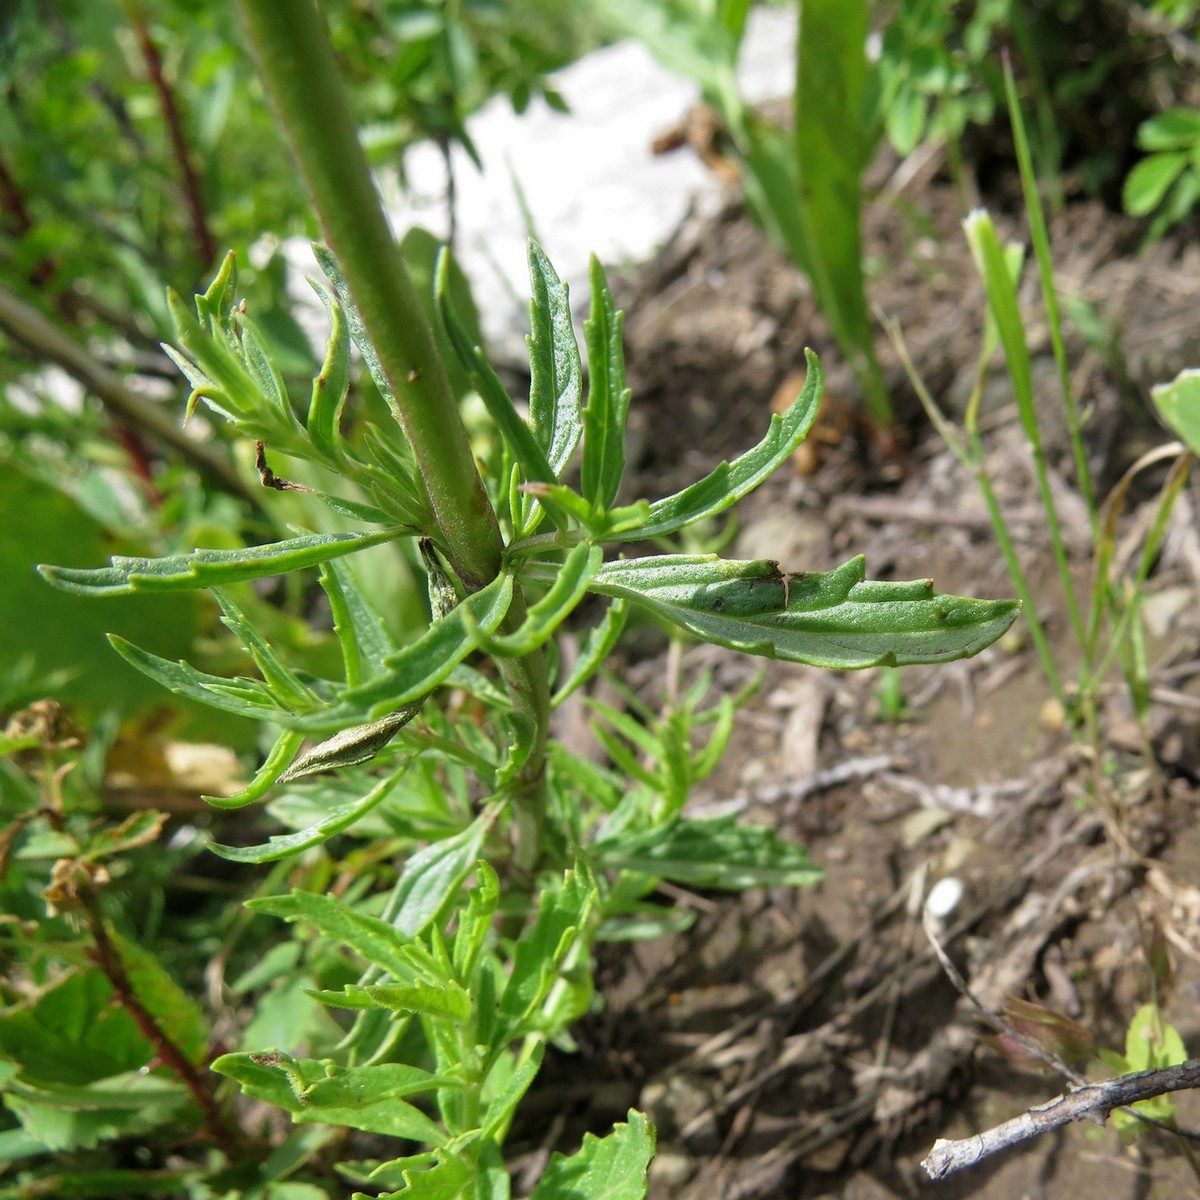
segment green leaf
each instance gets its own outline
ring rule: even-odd
[[[1176,435],[1183,440],[1194,454],[1200,454],[1200,369],[1191,368],[1181,371],[1171,383],[1155,386],[1152,390],[1152,398],[1161,418]]]
[[[361,683],[365,675],[373,675],[382,665],[387,656],[395,652],[395,647],[378,614],[370,604],[365,592],[346,563],[339,559],[322,564],[319,581],[328,598],[333,619],[333,627],[341,648],[347,687],[354,687]]]
[[[475,821],[459,834],[428,846],[415,854],[406,864],[395,889],[392,922],[396,930],[414,938],[435,921],[465,880],[479,856],[484,837],[494,817],[494,811],[485,810]]]
[[[403,530],[390,529],[381,531],[338,534],[310,534],[267,545],[228,550],[202,549],[186,554],[154,558],[114,557],[109,568],[81,569],[41,565],[37,569],[48,582],[62,590],[85,595],[122,595],[137,592],[187,590],[262,578],[306,568],[396,538]]]
[[[323,843],[349,828],[383,801],[390,793],[411,760],[406,760],[402,765],[359,800],[330,810],[320,821],[302,830],[286,835],[275,835],[262,845],[243,847],[233,847],[210,842],[209,848],[218,855],[231,861],[250,863],[277,861]]]
[[[460,910],[452,948],[452,961],[458,979],[470,985],[477,964],[490,936],[493,918],[499,903],[499,879],[493,868],[482,859],[475,864],[475,884],[469,891],[465,908]]]
[[[719,513],[753,490],[790,456],[803,441],[816,418],[823,387],[823,376],[817,356],[806,349],[808,372],[803,390],[786,412],[772,416],[767,434],[758,445],[731,463],[722,463],[706,477],[673,496],[651,503],[649,521],[623,535],[623,540],[641,540],[666,536],[700,520]]]
[[[567,871],[560,884],[546,889],[541,893],[537,922],[516,943],[511,974],[500,998],[497,1027],[492,1037],[492,1046],[500,1046],[532,1030],[528,1027],[535,1012],[545,999],[557,980],[560,968],[568,953],[584,932],[598,899],[597,885],[586,859],[579,856],[573,869]]]
[[[317,1122],[348,1127],[387,1136],[405,1138],[435,1146],[442,1144],[446,1136],[437,1124],[402,1097],[430,1092],[451,1082],[415,1067],[392,1063],[342,1068],[327,1060],[297,1059],[278,1051],[252,1054],[239,1053],[220,1056],[212,1065],[213,1070],[236,1080],[245,1095],[274,1104],[288,1111],[296,1123]]]
[[[341,414],[347,397],[351,374],[350,340],[346,319],[337,298],[320,281],[309,279],[324,304],[330,323],[330,333],[320,371],[314,378],[306,421],[307,432],[317,450],[328,460],[336,462],[342,458],[339,430]]]
[[[456,665],[474,651],[476,645],[463,617],[469,613],[473,628],[489,635],[499,626],[512,600],[514,580],[505,572],[484,588],[468,597],[444,617],[434,623],[419,640],[386,659],[382,670],[362,684],[340,693],[337,704],[321,712],[302,716],[285,715],[278,719],[289,727],[314,732],[336,732],[350,724],[377,720],[424,696],[446,679]]]
[[[292,711],[307,712],[321,705],[319,698],[276,654],[268,642],[257,632],[229,596],[221,588],[214,588],[213,593],[222,612],[222,621],[247,650],[262,675],[266,688],[280,706]]]
[[[600,624],[590,631],[579,655],[565,680],[561,683],[551,699],[552,708],[558,706],[589,679],[604,665],[624,630],[628,612],[628,604],[623,600],[618,599],[608,607]]]
[[[502,437],[528,480],[554,484],[558,477],[534,432],[521,416],[499,377],[491,366],[482,348],[474,342],[456,313],[449,294],[450,253],[444,250],[439,258],[437,274],[437,295],[440,315],[447,334]]]
[[[1190,155],[1185,151],[1168,151],[1151,155],[1137,163],[1126,178],[1122,191],[1122,201],[1125,211],[1132,216],[1143,216],[1154,210],[1160,203],[1168,190],[1188,165]]]
[[[603,553],[600,547],[582,541],[573,548],[557,571],[553,585],[543,598],[532,606],[519,628],[509,635],[489,636],[475,631],[476,643],[493,657],[514,657],[528,654],[544,645],[585,596],[589,585],[601,565]]]
[[[591,312],[585,324],[589,373],[587,404],[583,416],[586,433],[581,471],[581,491],[597,511],[607,510],[616,499],[625,468],[624,437],[632,390],[627,386],[622,335],[624,314],[617,310],[603,270],[598,260],[593,255],[590,260]]]
[[[532,1084],[540,1069],[543,1061],[545,1045],[543,1041],[537,1040],[532,1043],[523,1059],[509,1075],[504,1085],[489,1101],[482,1123],[481,1136],[486,1139],[502,1140],[517,1106]]]
[[[605,867],[669,879],[689,887],[740,890],[757,887],[796,887],[813,885],[822,879],[825,873],[809,856],[804,846],[780,840],[773,829],[739,822],[734,814],[708,819],[680,819],[664,828],[658,828],[630,837],[621,835],[607,842],[603,835],[590,846],[594,855]]]
[[[615,1125],[612,1133],[603,1138],[585,1133],[581,1149],[571,1157],[555,1152],[529,1200],[643,1200],[648,1190],[647,1170],[655,1152],[655,1130],[647,1116],[630,1109],[626,1124]]]
[[[395,412],[395,399],[393,390],[369,335],[335,256],[328,246],[321,243],[312,243],[312,249],[319,266],[332,286],[344,313],[351,339],[358,350],[378,391],[390,408]]]
[[[989,601],[935,594],[929,580],[896,583],[864,582],[865,565],[861,555],[830,572],[784,575],[774,562],[721,560],[713,556],[666,556],[605,563],[592,581],[592,590],[629,600],[706,641],[765,657],[837,668],[943,662],[973,655],[1000,637],[1013,623],[1021,607],[1014,601]]]
[[[246,905],[255,912],[265,912],[290,922],[307,921],[333,943],[351,949],[369,963],[380,968],[397,980],[415,982],[428,976],[435,982],[442,982],[436,965],[426,951],[388,921],[357,911],[346,902],[332,896],[295,889],[284,895],[251,898]]]
[[[108,935],[117,952],[134,996],[144,1012],[148,1013],[156,1025],[193,1066],[204,1062],[208,1046],[209,1024],[206,1014],[197,1001],[170,976],[156,955],[109,926]]]
[[[1137,133],[1137,146],[1146,151],[1156,151],[1187,148],[1200,141],[1200,109],[1176,107],[1156,114],[1142,123]]]
[[[144,650],[111,633],[108,640],[125,661],[173,693],[217,709],[255,720],[279,722],[292,715],[279,707],[261,682],[244,678],[227,678],[204,673],[183,662],[172,662]]]
[[[556,480],[571,459],[583,429],[580,411],[582,387],[582,366],[570,311],[567,285],[563,283],[539,245],[530,239],[528,255],[532,296],[530,305],[531,331],[528,340],[530,355],[530,423],[534,436],[545,455],[552,474],[548,482]]]
[[[437,986],[424,983],[410,985],[382,984],[364,986],[362,990],[376,1005],[401,1013],[422,1015],[463,1025],[471,1018],[472,1006],[470,993],[459,984],[451,981]]]

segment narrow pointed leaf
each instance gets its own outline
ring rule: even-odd
[[[572,666],[568,675],[560,685],[551,700],[552,707],[556,707],[595,674],[605,662],[619,639],[624,628],[628,612],[628,604],[623,600],[616,600],[607,610],[600,624],[589,633],[579,657]]]
[[[335,256],[329,248],[321,243],[312,243],[312,249],[319,266],[332,286],[344,313],[350,337],[358,350],[378,391],[390,408],[395,412],[395,399],[391,384],[384,370]]]
[[[260,636],[229,596],[221,588],[214,588],[213,593],[222,612],[222,621],[247,650],[261,673],[266,687],[282,708],[301,712],[310,711],[320,705],[319,699],[278,656],[268,642]]]
[[[341,414],[348,392],[351,368],[349,332],[342,309],[335,296],[317,280],[309,280],[325,306],[330,322],[330,332],[321,369],[313,380],[311,397],[306,422],[307,431],[315,447],[329,460],[340,460],[339,426]]]
[[[268,757],[247,787],[232,795],[224,797],[204,796],[204,800],[212,806],[221,809],[235,809],[244,807],[260,799],[267,794],[294,759],[304,740],[302,734],[286,729],[279,735]]]
[[[559,569],[552,586],[545,596],[532,606],[520,627],[510,635],[489,636],[473,630],[480,646],[493,656],[519,656],[533,652],[545,643],[585,596],[590,582],[601,565],[603,553],[600,547],[584,542],[573,548]]]
[[[785,576],[773,562],[720,560],[715,557],[662,556],[605,564],[592,581],[592,590],[629,600],[706,641],[762,656],[837,669],[950,661],[974,654],[1000,637],[1012,624],[1021,608],[1016,601],[989,601],[936,594],[929,581],[895,583],[863,582],[864,560],[858,556],[830,572]]]
[[[541,1067],[546,1045],[540,1040],[533,1043],[526,1057],[514,1069],[502,1088],[491,1098],[484,1115],[482,1127],[482,1137],[489,1139],[500,1139],[507,1128],[518,1105],[534,1081]]]
[[[816,355],[806,350],[808,372],[804,388],[785,414],[773,414],[766,436],[758,445],[731,463],[723,463],[706,477],[673,496],[651,503],[649,520],[643,525],[626,533],[625,540],[639,540],[666,536],[706,517],[719,513],[753,490],[793,453],[807,435],[817,414],[823,388],[823,375]]]
[[[115,650],[131,665],[174,693],[224,711],[262,721],[278,721],[290,715],[280,708],[260,681],[241,678],[227,678],[204,673],[183,662],[171,662],[138,647],[111,633],[108,640]]]
[[[530,384],[530,425],[556,479],[561,474],[574,453],[583,429],[580,411],[582,388],[582,366],[569,306],[568,287],[558,276],[548,258],[537,243],[531,240],[529,244],[529,265],[531,285]]]
[[[589,370],[588,399],[584,414],[585,436],[581,475],[581,491],[597,510],[607,510],[616,498],[625,467],[624,441],[631,391],[627,385],[622,337],[624,313],[617,311],[602,268],[594,256],[590,259],[591,311],[585,326]]]
[[[445,680],[456,665],[474,651],[475,643],[462,616],[468,611],[475,628],[489,634],[499,626],[512,600],[513,582],[511,575],[503,574],[485,588],[471,595],[442,619],[434,623],[420,639],[388,658],[382,670],[362,684],[340,693],[337,704],[321,712],[283,719],[288,727],[313,732],[336,732],[351,724],[377,720],[422,697]]]
[[[449,339],[511,453],[520,465],[526,479],[551,484],[556,483],[557,475],[535,433],[521,416],[499,377],[490,364],[482,348],[476,344],[455,310],[450,296],[449,277],[449,254],[444,250],[439,257],[437,271],[437,298],[440,316]]]
[[[378,670],[389,655],[395,653],[395,647],[378,614],[370,605],[363,590],[347,565],[338,559],[322,564],[320,582],[329,600],[335,633],[341,646],[347,686],[354,687]]]
[[[228,550],[202,549],[185,554],[154,558],[114,557],[109,568],[84,569],[39,565],[38,570],[49,583],[67,592],[91,595],[117,595],[148,591],[188,590],[262,578],[305,568],[396,538],[402,531],[394,528],[380,531],[339,534],[310,534],[267,545]]]
[[[275,861],[291,856],[318,845],[343,832],[380,804],[390,793],[409,764],[407,759],[402,765],[359,800],[330,810],[320,821],[302,830],[286,835],[274,835],[264,844],[246,847],[233,847],[211,842],[209,848],[218,855],[231,861],[247,863],[259,863]]]

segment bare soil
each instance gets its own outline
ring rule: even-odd
[[[578,1054],[555,1057],[542,1099],[546,1119],[525,1144],[531,1161],[643,1106],[660,1129],[651,1196],[684,1200],[817,1196],[1138,1197],[1200,1195],[1179,1140],[1155,1131],[1124,1147],[1112,1129],[1072,1127],[935,1186],[918,1165],[937,1137],[965,1137],[1059,1094],[1063,1078],[1019,1067],[999,1052],[979,1011],[947,975],[921,922],[922,900],[938,879],[960,880],[964,895],[936,936],[980,1007],[995,1013],[1010,996],[1035,1001],[1080,1020],[1099,1045],[1121,1050],[1130,1016],[1156,994],[1193,1049],[1200,1031],[1200,843],[1195,820],[1200,772],[1200,549],[1195,485],[1188,485],[1151,578],[1145,617],[1154,695],[1149,722],[1140,727],[1117,676],[1104,702],[1098,745],[1073,743],[1022,628],[975,659],[947,667],[905,669],[899,715],[880,702],[878,673],[833,673],[774,663],[741,713],[727,758],[691,803],[696,811],[739,811],[807,844],[827,873],[819,887],[732,895],[672,893],[697,916],[687,933],[601,955],[604,1009],[584,1026]],[[872,578],[934,577],[939,590],[982,596],[1013,594],[974,482],[921,415],[890,343],[878,347],[901,419],[901,446],[883,450],[858,418],[855,387],[801,277],[732,205],[719,219],[690,226],[625,289],[638,483],[645,495],[662,495],[758,440],[778,391],[795,394],[806,344],[820,353],[829,381],[822,423],[791,471],[783,470],[740,508],[733,556],[777,558],[787,570],[825,569],[864,551]],[[1139,227],[1089,201],[1075,200],[1050,230],[1060,287],[1074,318],[1068,351],[1088,417],[1087,447],[1102,499],[1141,452],[1169,439],[1150,413],[1148,387],[1200,361],[1200,245],[1181,233],[1142,252]],[[866,230],[872,302],[900,327],[919,374],[952,417],[960,414],[977,368],[984,302],[959,225],[965,204],[932,160],[901,178],[892,162],[877,163]],[[990,469],[1033,582],[1039,611],[1069,679],[1077,655],[1002,363],[995,363],[984,394]],[[1086,591],[1092,568],[1088,519],[1074,480],[1057,382],[1033,271],[1023,291],[1052,471],[1079,584]],[[764,664],[697,647],[673,662],[652,642],[625,664],[625,677],[651,699],[709,669],[718,689],[739,690]],[[1118,525],[1122,562],[1135,555],[1167,463],[1140,475]],[[1024,239],[1010,192],[987,198],[1004,232]],[[1157,985],[1147,948],[1165,946],[1175,974]],[[1179,1124],[1200,1129],[1200,1101],[1180,1095]],[[1086,340],[1079,301],[1090,304],[1096,331]]]

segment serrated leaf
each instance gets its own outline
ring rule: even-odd
[[[553,584],[545,596],[531,606],[519,628],[509,635],[491,636],[473,630],[478,645],[493,657],[514,657],[531,653],[544,645],[585,596],[591,581],[602,563],[603,553],[601,547],[581,542],[573,548],[557,571]]]
[[[865,565],[861,555],[830,572],[784,575],[774,562],[722,560],[715,557],[666,555],[604,564],[591,583],[593,591],[629,600],[706,641],[766,657],[841,669],[951,661],[972,655],[998,639],[1012,624],[1021,609],[1016,601],[991,601],[936,594],[929,580],[897,583],[864,582]]]
[[[585,435],[581,474],[581,492],[597,511],[607,510],[616,498],[625,469],[624,441],[631,391],[627,386],[622,335],[624,314],[617,310],[603,270],[598,260],[592,255],[590,262],[591,311],[585,326],[589,372],[587,404],[583,414]]]
[[[122,934],[114,927],[108,925],[108,936],[117,953],[134,996],[142,1011],[149,1014],[155,1025],[194,1067],[205,1060],[210,1024],[201,1006],[169,975],[157,956]]]
[[[109,568],[84,569],[39,565],[38,570],[49,583],[65,591],[87,595],[120,595],[138,592],[188,590],[257,579],[302,569],[394,539],[405,530],[390,529],[381,531],[338,534],[309,534],[266,545],[235,549],[201,549],[185,554],[156,558],[114,557]]]
[[[437,986],[422,983],[413,985],[383,984],[364,986],[363,991],[377,1005],[397,1012],[416,1014],[459,1024],[467,1023],[472,1013],[471,995],[458,983],[450,981]]]
[[[430,1092],[450,1081],[417,1068],[392,1062],[344,1068],[327,1061],[294,1058],[278,1051],[255,1054],[236,1053],[221,1056],[212,1065],[212,1070],[235,1079],[246,1095],[275,1104],[289,1112],[296,1123],[317,1122],[343,1126],[393,1137],[402,1137],[438,1147],[446,1140],[442,1128],[402,1097]]]
[[[773,829],[739,822],[735,814],[709,819],[679,819],[667,827],[655,829],[633,836],[619,836],[608,842],[603,836],[591,845],[592,853],[605,867],[669,879],[691,887],[739,890],[756,887],[795,887],[812,885],[823,879],[824,871],[810,859],[805,846],[780,840]]]
[[[730,463],[722,463],[706,477],[673,496],[651,503],[649,519],[643,524],[622,534],[625,541],[662,537],[724,510],[754,489],[785,461],[804,440],[816,417],[823,389],[823,376],[817,355],[806,349],[807,375],[804,389],[785,413],[772,416],[767,434],[757,446]]]
[[[320,705],[319,698],[278,656],[268,642],[257,632],[231,598],[221,588],[213,588],[213,594],[221,610],[222,621],[247,650],[262,675],[266,688],[280,706],[293,711],[306,712]]]
[[[405,760],[393,773],[357,801],[331,809],[320,821],[302,830],[284,835],[274,835],[264,844],[246,847],[234,847],[211,842],[209,848],[216,854],[231,861],[253,863],[277,861],[318,845],[343,832],[380,804],[390,793],[411,760]]]
[[[475,864],[475,884],[469,891],[465,908],[461,908],[452,948],[452,960],[456,976],[469,985],[479,958],[488,941],[493,918],[499,903],[499,879],[494,869],[482,859]]]
[[[626,1124],[615,1125],[612,1133],[601,1139],[588,1132],[578,1153],[568,1156],[556,1152],[551,1158],[546,1170],[528,1200],[643,1200],[648,1190],[647,1172],[655,1151],[655,1130],[648,1118],[635,1110],[629,1110]]]
[[[335,256],[329,248],[321,243],[312,243],[311,247],[319,266],[332,286],[343,311],[351,339],[358,350],[378,391],[390,408],[395,412],[395,399],[393,389],[379,358]]]
[[[541,247],[530,239],[528,252],[531,287],[531,332],[528,339],[530,354],[530,425],[551,469],[551,481],[560,475],[573,455],[583,429],[580,411],[582,388],[582,364],[572,322],[567,285],[560,279]]]

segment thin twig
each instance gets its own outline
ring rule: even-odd
[[[1087,1119],[1103,1126],[1111,1111],[1168,1093],[1200,1087],[1200,1060],[1191,1060],[1176,1066],[1120,1076],[1103,1082],[1086,1084],[982,1133],[963,1139],[939,1139],[921,1165],[932,1180],[942,1180],[959,1171],[973,1166],[998,1153],[1074,1122]]]

